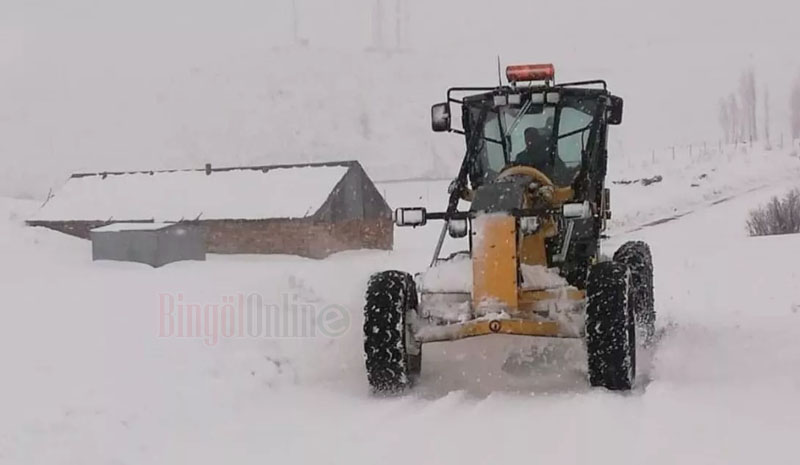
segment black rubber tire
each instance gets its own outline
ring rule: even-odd
[[[656,314],[654,304],[653,281],[653,267],[651,251],[646,243],[638,241],[624,243],[614,254],[614,261],[625,264],[629,269],[631,273],[633,291],[634,307],[637,324],[643,337],[643,343],[647,346],[653,342],[655,335]]]
[[[414,280],[410,274],[398,271],[386,271],[372,275],[368,284],[364,314],[364,352],[368,382],[375,393],[398,393],[411,386],[421,372],[421,349],[418,355],[408,354],[407,333],[407,313],[417,310],[417,295]]]
[[[574,259],[574,265],[570,268],[565,277],[569,284],[579,289],[585,289],[587,284],[588,275],[591,265],[591,258],[582,257]]]
[[[589,274],[587,293],[588,300],[586,316],[586,342],[588,357],[588,368],[590,385],[597,387],[604,387],[610,390],[630,390],[633,386],[636,374],[636,337],[635,316],[631,305],[632,289],[630,285],[630,274],[626,265],[614,262],[603,262],[593,266]]]

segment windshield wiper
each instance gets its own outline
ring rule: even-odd
[[[521,120],[521,118],[525,115],[532,104],[532,100],[528,100],[523,106],[518,114],[515,118],[512,123],[504,134],[504,138],[508,138],[508,137],[516,128]],[[501,116],[498,111],[498,116]]]
[[[558,136],[558,140],[580,133],[582,133],[588,130],[592,127],[593,123],[594,122],[590,122],[587,126],[575,130]]]

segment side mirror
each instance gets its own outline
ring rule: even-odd
[[[431,110],[432,126],[432,130],[435,132],[447,132],[451,130],[451,118],[450,107],[448,103],[438,103],[440,104],[433,105]]]
[[[410,226],[414,227],[423,226],[427,223],[427,213],[425,208],[397,208],[394,213],[394,221],[397,226],[401,227]]]
[[[623,98],[615,96],[611,96],[610,101],[609,113],[607,120],[608,124],[613,125],[618,125],[622,123],[623,111]]]

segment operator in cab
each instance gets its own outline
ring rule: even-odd
[[[518,153],[515,158],[515,163],[530,166],[535,168],[553,180],[558,181],[554,178],[561,178],[566,171],[569,171],[561,159],[553,154],[550,142],[552,129],[546,127],[539,129],[535,127],[529,127],[524,131],[525,149]]]
[[[516,163],[525,165],[532,166],[544,172],[547,167],[552,164],[549,152],[547,140],[535,127],[529,127],[524,131],[525,149],[518,153],[515,159]]]

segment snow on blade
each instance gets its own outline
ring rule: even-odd
[[[557,269],[550,269],[544,266],[538,265],[532,265],[520,264],[520,269],[523,280],[523,287],[528,290],[542,290],[567,286],[568,282],[563,277],[559,275]]]
[[[471,293],[473,282],[473,273],[472,262],[469,254],[462,254],[456,256],[449,260],[441,261],[436,265],[430,268],[420,275],[418,279],[420,290],[428,292],[456,292]]]

